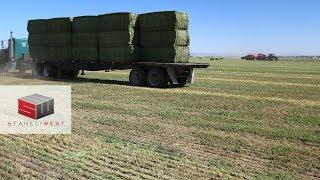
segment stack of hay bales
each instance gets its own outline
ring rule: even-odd
[[[100,61],[107,63],[113,63],[126,64],[138,59],[139,55],[138,39],[137,35],[139,34],[137,28],[136,24],[137,20],[137,15],[130,13],[113,13],[111,14],[99,15],[99,55]]]
[[[171,63],[184,62],[188,62],[190,54],[189,48],[190,40],[188,32],[188,26],[189,22],[187,14],[173,11],[167,11],[165,12],[160,12],[150,13],[139,15],[140,33],[141,57],[141,61],[149,61]]]
[[[98,22],[98,16],[79,16],[81,17],[77,17],[73,18],[72,27],[72,52],[73,60],[77,60],[94,61],[98,61],[99,57],[98,52],[98,28],[97,30]]]
[[[27,27],[29,34],[28,41],[29,47],[29,51],[31,55],[32,58],[36,60],[45,60],[47,57],[47,50],[48,52],[47,44],[48,46],[47,37],[47,21],[43,19],[39,19],[37,20],[32,20],[28,21],[28,27]]]
[[[75,60],[95,62],[99,61],[108,64],[118,63],[119,64],[128,64],[134,61],[161,62],[166,63],[179,63],[188,62],[190,54],[189,48],[190,40],[188,32],[188,26],[189,22],[187,14],[173,11],[168,11],[164,12],[159,12],[137,15],[130,13],[115,13],[96,16],[82,16],[73,18],[72,22],[70,18],[57,18],[46,20],[30,20],[28,23],[30,55],[34,60],[49,60],[66,61]]]
[[[48,46],[48,59],[51,60],[65,61],[72,60],[72,23],[70,19],[71,18],[55,18],[47,20],[48,34],[47,32]]]

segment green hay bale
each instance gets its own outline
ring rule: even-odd
[[[123,46],[134,45],[138,44],[138,40],[139,32],[136,31],[132,28],[127,29],[129,30],[115,31],[103,32],[99,33],[99,46],[102,47]]]
[[[98,45],[98,34],[96,33],[73,33],[72,36],[72,45],[75,47],[89,47],[91,48],[96,47],[97,49]]]
[[[73,20],[72,25],[72,29],[73,33],[97,33],[98,31],[98,23],[99,19],[98,16],[80,16],[78,17],[74,17]]]
[[[44,46],[30,46],[29,49],[30,56],[33,60],[37,61],[42,60],[46,60],[48,57],[48,48]]]
[[[67,47],[50,47],[48,48],[48,52],[47,59],[45,60],[54,61],[71,61],[72,59],[72,47],[68,46],[70,47],[65,46]]]
[[[97,48],[87,47],[74,47],[73,46],[72,51],[73,60],[79,61],[80,60],[84,60],[97,61],[99,59],[98,54],[98,50]]]
[[[140,31],[140,43],[142,47],[163,47],[176,45],[179,46],[187,46],[190,44],[190,40],[189,35],[187,30],[174,30],[170,31]]]
[[[188,28],[189,21],[188,19],[188,15],[185,13],[173,11],[166,11],[162,12],[158,12],[143,14],[139,15],[139,25],[140,29],[145,30],[169,30],[176,29],[187,30]]]
[[[130,13],[111,13],[113,14],[109,14],[101,15],[99,17],[99,32],[113,31],[117,31],[126,30],[130,28],[135,28],[136,26],[137,18],[138,16],[134,14]]]
[[[46,34],[37,34],[29,33],[28,40],[29,47],[30,46],[47,46],[48,41],[47,36]]]
[[[189,48],[190,47],[185,46],[171,46],[173,47],[155,48],[141,48],[141,57],[142,61],[150,62],[154,62],[173,63],[180,63],[189,62],[190,53]]]
[[[39,19],[37,20],[29,20],[28,22],[27,29],[29,33],[46,33],[47,31],[47,21],[44,19]]]
[[[129,63],[139,58],[139,48],[131,45],[127,46],[121,47],[105,47],[99,48],[99,53],[100,61],[108,63],[113,63],[111,62],[120,63]]]
[[[71,33],[72,28],[72,24],[70,18],[55,18],[47,20],[48,28],[48,32],[51,33]]]
[[[47,43],[49,47],[56,47],[71,46],[72,40],[72,34],[70,33],[50,33],[48,34],[47,35],[47,42],[49,43]]]

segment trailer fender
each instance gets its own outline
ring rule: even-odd
[[[173,68],[167,68],[167,72],[171,80],[174,85],[178,85],[179,84],[177,79],[177,75],[175,69]]]
[[[192,69],[191,67],[190,71],[187,81],[188,84],[193,84],[194,83],[194,79],[195,75],[193,67]]]
[[[167,72],[173,85],[178,85],[179,83],[178,79],[179,77],[177,70],[178,72],[178,70],[174,68],[167,68]],[[188,84],[192,84],[194,83],[194,79],[195,75],[194,70],[195,69],[191,68],[190,67],[189,72],[186,83]]]

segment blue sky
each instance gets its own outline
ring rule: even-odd
[[[28,19],[61,17],[65,16],[94,15],[106,13],[126,11],[137,13],[142,13],[165,10],[175,10],[187,12],[190,17],[191,52],[196,53],[204,53],[222,55],[239,55],[248,53],[265,52],[271,52],[283,55],[298,55],[303,54],[320,55],[320,0],[197,0],[119,0],[115,1],[93,0],[27,0],[1,1],[2,14],[0,17],[0,39],[3,40],[8,38],[11,29],[18,38],[27,37],[26,25]]]

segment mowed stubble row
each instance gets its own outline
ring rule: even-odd
[[[0,136],[0,159],[4,161],[0,167],[0,174],[5,177],[50,177],[54,178],[65,177],[83,177],[101,179],[108,177],[157,179],[162,178],[204,178],[249,177],[262,178],[319,178],[320,150],[319,124],[320,94],[320,62],[292,62],[288,61],[270,62],[255,62],[227,60],[217,61],[195,60],[201,62],[211,62],[209,69],[197,71],[197,83],[189,87],[176,89],[156,89],[131,87],[127,81],[128,71],[118,71],[107,74],[103,72],[90,72],[74,81],[49,81],[15,77],[15,73],[8,77],[0,77],[1,84],[65,84],[72,85],[73,134],[69,136],[62,135],[52,136],[22,136],[4,135]]]

